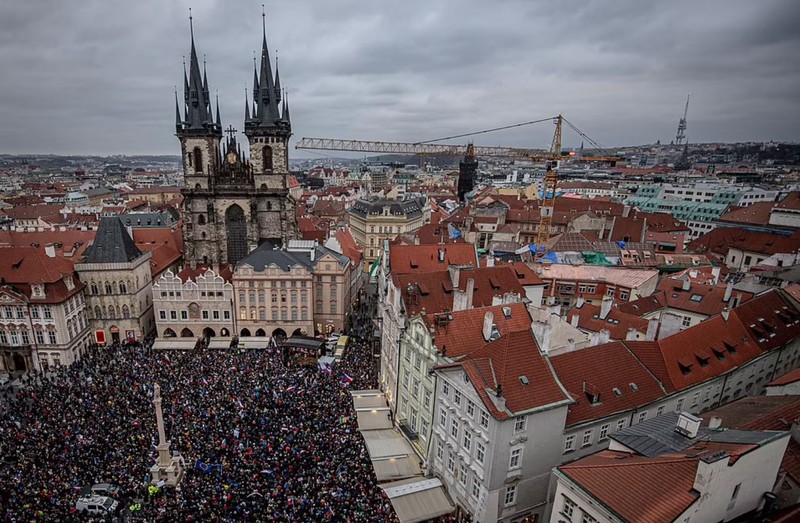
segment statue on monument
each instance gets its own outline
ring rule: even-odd
[[[162,401],[159,384],[154,384],[154,395],[153,402],[155,407],[158,435],[159,435],[158,456],[156,463],[150,468],[151,478],[151,483],[155,485],[161,485],[176,486],[182,478],[183,474],[182,460],[180,456],[172,456],[170,453],[170,444],[166,439],[162,409],[161,405]]]

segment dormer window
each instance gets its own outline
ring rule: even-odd
[[[65,284],[68,291],[70,291],[74,289],[74,284],[73,280],[71,276],[67,276],[63,280]]]
[[[32,293],[32,297],[41,298],[45,297],[44,286],[45,285],[39,284],[33,284],[31,288]]]

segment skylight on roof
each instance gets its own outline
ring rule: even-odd
[[[697,302],[701,302],[703,298],[703,296],[698,294],[693,294],[690,299],[692,301]]]
[[[614,392],[615,396],[619,397],[622,395],[622,391],[619,388],[615,387],[611,390]]]

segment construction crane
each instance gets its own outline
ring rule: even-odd
[[[688,93],[685,108],[685,110],[682,117],[679,121],[675,142],[676,146],[682,144],[685,138],[685,132],[687,128],[687,119],[690,96],[690,93]]]
[[[571,158],[569,154],[562,152],[562,131],[564,123],[589,142],[595,149],[604,150],[601,146],[559,114],[557,116],[486,130],[452,136],[416,143],[320,138],[303,138],[296,144],[295,149],[304,149],[401,154],[447,156],[524,158],[536,162],[546,162],[546,172],[543,185],[543,192],[540,202],[540,218],[533,256],[534,261],[539,261],[546,253],[546,243],[550,236],[560,163]],[[517,148],[496,146],[462,145],[437,144],[433,142],[459,138],[542,122],[549,120],[555,122],[555,131],[549,150]],[[582,156],[579,160],[587,162],[602,162],[614,165],[621,159],[615,156]]]

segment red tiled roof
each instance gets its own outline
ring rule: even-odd
[[[446,224],[434,223],[430,223],[423,226],[411,236],[416,237],[419,241],[420,244],[458,243],[465,243],[463,236],[456,239],[449,238],[449,232]]]
[[[789,193],[785,198],[776,204],[775,203],[775,208],[780,209],[785,209],[800,210],[800,192],[794,191]]]
[[[95,237],[96,231],[92,230],[88,231],[73,230],[59,231],[39,231],[27,232],[0,230],[0,247],[36,247],[43,251],[47,244],[54,244],[56,254],[77,260],[81,257],[88,246]]]
[[[663,300],[669,308],[710,316],[721,312],[732,304],[732,299],[727,302],[723,301],[726,290],[726,284],[708,285],[697,283],[691,283],[689,290],[682,290],[683,281],[671,278],[666,278],[659,284],[658,288],[663,294]],[[741,303],[752,298],[754,294],[744,291],[733,290],[731,298],[741,294]]]
[[[449,271],[441,271],[422,273],[392,274],[395,285],[399,288],[408,316],[415,316],[425,309],[429,321],[433,321],[433,314],[447,310],[453,310],[453,287]],[[525,293],[513,272],[510,268],[503,266],[476,270],[461,269],[458,288],[464,291],[470,278],[475,280],[473,299],[473,307],[483,307],[492,305],[493,298],[511,292],[523,297]],[[409,283],[413,294],[409,295]]]
[[[349,226],[343,228],[337,229],[335,236],[342,248],[342,254],[350,259],[355,266],[362,261],[363,253],[351,233]]]
[[[759,356],[762,352],[748,335],[743,325],[732,314],[727,322],[720,316],[716,316],[657,342],[631,341],[624,342],[628,347],[656,376],[663,384],[668,392],[681,390],[723,374]]]
[[[493,322],[502,337],[512,332],[530,330],[531,320],[525,304],[520,302],[499,306],[493,306],[476,308],[448,313],[453,319],[448,321],[440,321],[435,315],[432,322],[434,342],[438,350],[444,353],[448,358],[457,359],[487,344],[483,336],[483,330],[484,320],[487,312],[491,312],[493,316]],[[504,312],[505,307],[511,312],[507,318]]]
[[[477,268],[478,260],[474,245],[465,243],[447,243],[443,244],[409,245],[390,244],[389,259],[393,274],[402,274],[420,272],[429,272],[445,270],[449,265],[471,265]],[[440,261],[440,250],[444,250],[444,259]]]
[[[643,241],[643,235],[645,231],[645,220],[640,218],[635,214],[627,217],[619,216],[615,217],[612,223],[612,228],[607,239],[611,241],[616,241],[639,242]]]
[[[758,202],[746,207],[732,206],[716,220],[729,223],[736,223],[750,225],[768,225],[774,202],[765,201],[763,202]]]
[[[793,304],[783,297],[782,293],[776,289],[771,289],[744,303],[732,310],[731,316],[736,316],[743,326],[750,337],[763,351],[775,349],[797,338],[800,334],[800,313]]]
[[[578,315],[578,328],[592,332],[600,332],[602,329],[608,331],[612,340],[625,340],[629,330],[633,329],[643,334],[648,330],[649,321],[632,314],[625,313],[613,307],[605,320],[600,318],[601,307],[585,303],[580,307],[574,307],[568,311],[566,315],[567,321],[571,321],[574,316]]]
[[[22,204],[6,210],[9,217],[20,220],[23,219],[34,219],[40,217],[46,221],[55,218],[59,218],[62,205],[38,205]]]
[[[800,237],[797,233],[789,237],[763,232],[753,232],[740,228],[728,228],[718,227],[701,236],[687,245],[686,251],[691,252],[703,253],[709,251],[722,255],[726,254],[731,247],[743,251],[769,255],[779,253],[792,253],[800,250]]]
[[[693,490],[699,458],[690,458],[672,455],[652,458],[611,451],[602,452],[560,467],[560,471],[574,481],[603,504],[626,521],[633,523],[672,523],[699,498],[699,494]]]
[[[220,267],[214,267],[207,265],[199,265],[194,268],[187,266],[176,275],[184,282],[191,280],[197,282],[197,277],[205,275],[206,271],[209,269],[213,270],[217,275],[222,277],[227,282],[232,282],[232,267],[230,264],[226,264]]]
[[[576,402],[570,406],[567,418],[567,426],[605,417],[650,403],[666,395],[660,384],[640,361],[620,341],[551,356],[551,361],[558,378]],[[591,398],[595,394],[600,401],[593,405]],[[635,384],[637,390],[633,390],[631,383]],[[619,389],[619,394],[615,393],[614,388]]]
[[[46,255],[43,250],[32,247],[6,247],[0,249],[0,278],[5,285],[11,286],[19,293],[31,297],[31,285],[39,283],[45,285],[46,298],[32,298],[36,303],[59,303],[79,292],[85,287],[78,278],[72,261],[58,256],[51,258]],[[72,279],[74,287],[69,291],[63,280],[65,276]]]
[[[648,314],[659,310],[663,308],[665,303],[664,297],[664,293],[660,291],[656,291],[651,296],[642,297],[630,302],[619,304],[618,310],[625,313],[641,317]]]
[[[780,386],[789,384],[794,383],[800,381],[800,367],[770,382],[765,385],[766,387],[775,386]]]
[[[551,370],[540,351],[529,329],[510,333],[472,352],[461,361],[440,368],[462,367],[490,414],[497,419],[505,419],[509,417],[507,413],[496,408],[487,389],[496,390],[499,384],[501,388],[501,396],[506,400],[506,409],[515,414],[551,404],[569,400]],[[527,377],[528,385],[523,384],[522,377]]]
[[[177,262],[181,257],[183,246],[181,235],[179,229],[163,228],[132,228],[133,235],[133,239],[137,247],[143,252],[151,251],[151,273],[154,278],[159,275],[165,270]]]

